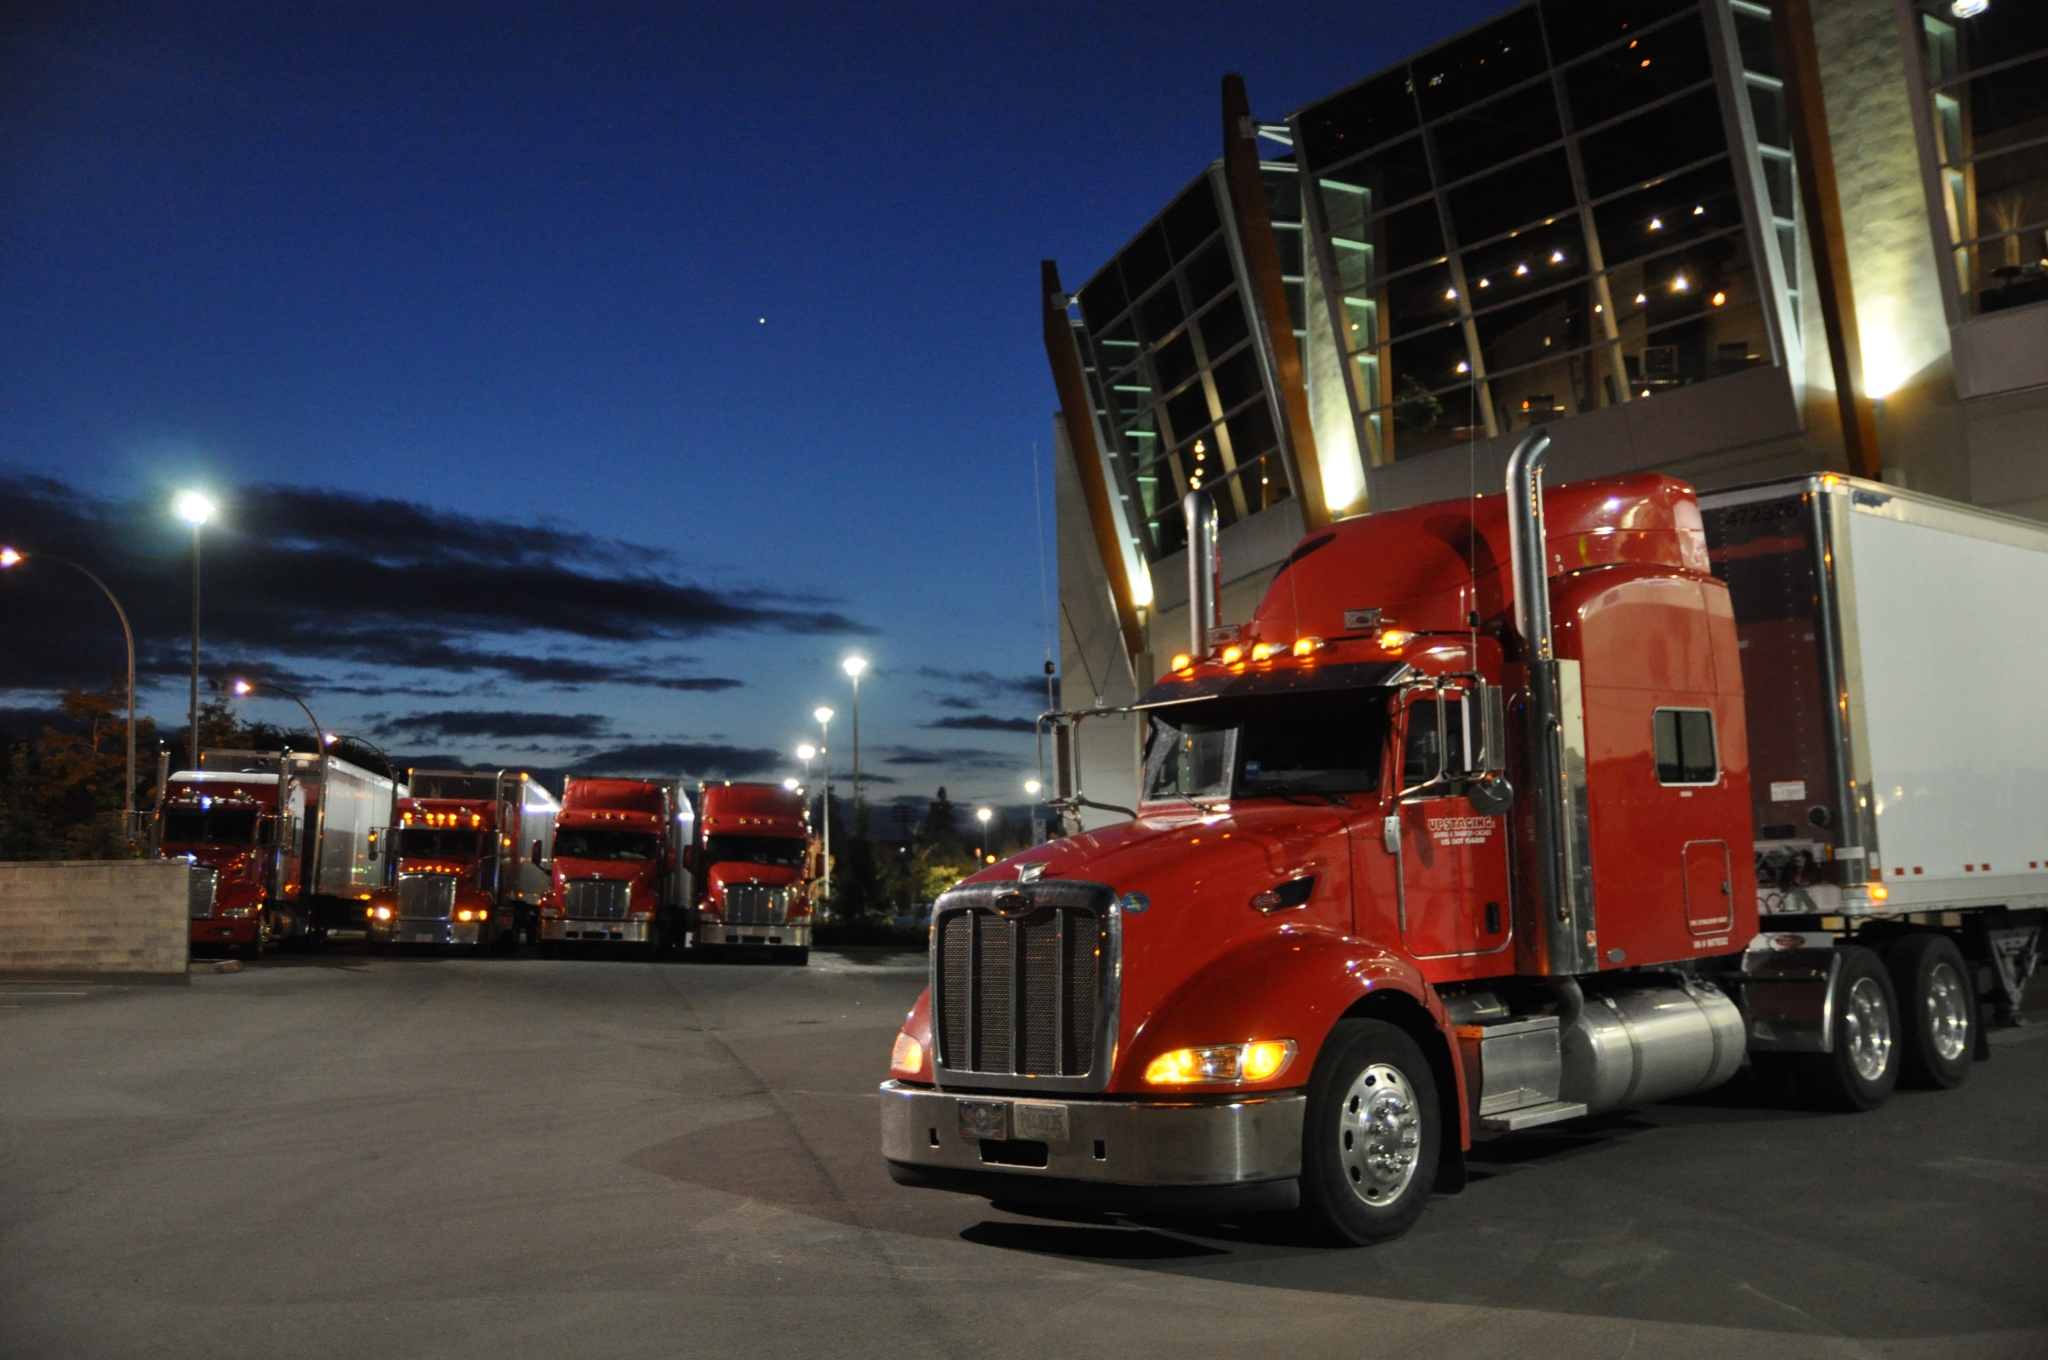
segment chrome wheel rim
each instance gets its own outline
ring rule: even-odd
[[[1969,1017],[1967,1000],[1960,978],[1949,963],[1937,963],[1929,973],[1925,999],[1927,1032],[1933,1050],[1944,1062],[1955,1062],[1967,1051],[1969,1044]]]
[[[1346,1095],[1340,1112],[1339,1157],[1347,1185],[1361,1202],[1381,1208],[1398,1199],[1412,1181],[1421,1157],[1421,1117],[1411,1084],[1398,1068],[1375,1062],[1359,1073]]]
[[[1867,1082],[1874,1082],[1882,1076],[1888,1065],[1893,1042],[1891,1020],[1882,989],[1876,979],[1867,976],[1859,979],[1851,986],[1844,1015],[1847,1045],[1852,1066],[1860,1078]]]

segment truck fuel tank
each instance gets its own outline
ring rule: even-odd
[[[1567,1010],[1562,1028],[1560,1099],[1584,1104],[1592,1114],[1708,1090],[1733,1078],[1745,1055],[1745,1025],[1735,1002],[1710,984],[1696,982],[1688,986],[1641,985],[1606,988],[1584,995],[1576,1015],[1569,1013],[1576,985],[1566,988]]]

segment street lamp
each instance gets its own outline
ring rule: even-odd
[[[798,745],[795,749],[795,754],[804,764],[805,773],[804,778],[804,785],[808,788],[811,778],[811,763],[818,753],[818,748],[806,742]]]
[[[821,743],[817,749],[823,790],[821,802],[824,866],[822,896],[829,901],[831,894],[831,871],[830,818],[831,787],[829,769],[829,724],[835,713],[830,707],[820,706],[814,710],[814,717],[821,727]]]
[[[992,809],[984,806],[976,810],[975,815],[977,819],[981,824],[982,842],[980,848],[980,857],[984,859],[988,858],[988,837],[989,825],[993,815]]]
[[[248,696],[259,688],[268,689],[298,705],[308,718],[317,747],[324,752],[324,747],[336,739],[330,735],[326,735],[308,706],[300,697],[271,681],[253,681],[239,678],[234,681],[233,691],[236,696]]]
[[[852,774],[854,790],[853,797],[856,826],[859,826],[859,817],[862,804],[862,790],[860,768],[859,723],[859,681],[869,663],[864,657],[857,654],[843,658],[842,667],[852,682]]]
[[[109,588],[98,576],[78,563],[54,554],[38,553],[37,557],[46,557],[76,570],[101,589],[114,609],[123,629],[127,653],[126,791],[124,797],[124,835],[131,843],[138,838],[134,800],[135,778],[135,656],[132,632],[124,610]],[[0,546],[0,569],[12,568],[27,560],[27,556],[10,546]]]
[[[330,747],[344,741],[354,742],[375,752],[386,768],[386,776],[396,782],[396,768],[386,751],[375,743],[359,735],[353,734],[322,733],[323,745]]]
[[[175,514],[192,526],[191,655],[188,748],[193,770],[200,769],[198,709],[201,578],[201,530],[216,508],[206,496],[196,491],[186,491],[179,494],[174,504]]]
[[[783,779],[782,785],[785,790],[793,793],[798,791],[800,787],[799,781],[793,777]]]

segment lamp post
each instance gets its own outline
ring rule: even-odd
[[[176,514],[192,526],[191,654],[188,750],[193,770],[200,768],[198,710],[201,578],[201,530],[216,509],[207,497],[196,491],[187,491],[179,494],[175,502]]]
[[[259,688],[267,689],[290,700],[299,706],[308,718],[317,748],[324,754],[325,747],[335,739],[326,735],[308,706],[299,696],[270,681],[253,681],[238,678],[233,685],[233,692],[238,696],[247,696]]]
[[[981,858],[986,861],[989,853],[987,841],[989,828],[993,814],[992,809],[985,806],[977,809],[975,816],[981,825],[982,843],[979,848]]]
[[[856,654],[844,658],[841,666],[852,682],[852,760],[853,802],[856,828],[860,827],[860,814],[862,806],[862,789],[860,767],[859,722],[859,685],[861,676],[869,664],[865,658]]]
[[[1024,787],[1027,794],[1032,800],[1032,837],[1034,844],[1045,842],[1045,822],[1038,799],[1042,786],[1041,781],[1034,779],[1025,780]]]
[[[830,813],[831,787],[829,769],[829,723],[834,715],[832,708],[821,706],[814,710],[814,717],[821,725],[821,742],[816,752],[819,758],[823,793],[821,801],[822,820],[824,824],[823,835],[824,870],[823,881],[823,896],[829,901],[831,894],[831,858]]]
[[[76,570],[101,589],[114,609],[123,629],[127,658],[126,781],[124,799],[124,835],[131,843],[138,838],[134,800],[135,780],[135,653],[131,628],[124,609],[105,582],[87,568],[67,558],[47,553],[37,553],[37,557],[46,557]],[[0,546],[0,569],[9,569],[27,560],[27,556],[10,546]]]
[[[396,769],[388,754],[377,744],[359,735],[343,733],[322,733],[323,746],[333,746],[344,740],[356,743],[375,752],[386,768],[386,777],[396,781]]]

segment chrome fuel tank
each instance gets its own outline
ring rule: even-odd
[[[1587,993],[1578,1015],[1563,1027],[1561,1039],[1562,1074],[1560,1100],[1582,1102],[1592,1114],[1708,1090],[1731,1079],[1739,1069],[1745,1053],[1745,1026],[1736,1004],[1711,984],[1697,983],[1690,987],[1668,986],[1620,987]]]

